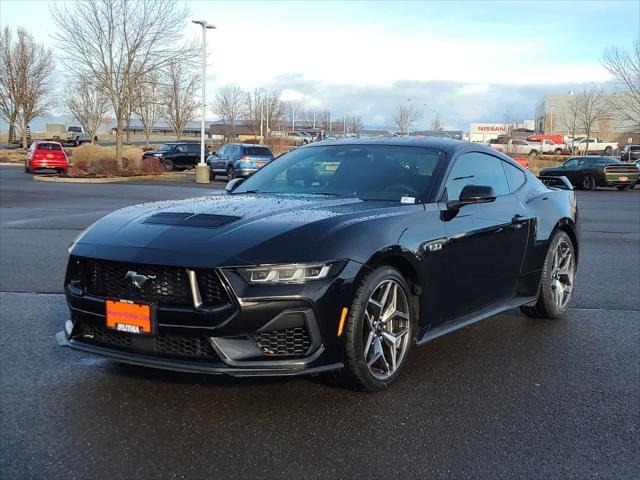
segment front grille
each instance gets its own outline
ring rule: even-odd
[[[151,354],[168,357],[180,357],[195,360],[201,359],[210,361],[219,359],[205,336],[199,335],[162,334],[155,336],[138,335],[109,329],[101,325],[91,324],[84,324],[77,329],[81,332],[73,336],[83,342],[128,351],[132,353]]]
[[[186,269],[179,267],[129,263],[90,259],[82,262],[84,288],[87,294],[109,298],[117,298],[150,302],[157,302],[161,305],[174,306],[193,306],[193,301]],[[215,270],[196,270],[196,276],[201,296],[205,306],[218,306],[230,303],[230,299]],[[127,275],[130,271],[150,278],[140,288],[136,287]]]
[[[252,334],[252,339],[265,355],[278,356],[303,356],[309,351],[311,344],[311,340],[308,331],[306,327],[295,327]]]

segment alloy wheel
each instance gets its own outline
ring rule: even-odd
[[[563,310],[570,300],[572,295],[575,277],[575,264],[572,246],[566,240],[561,240],[556,247],[553,256],[551,274],[551,297],[559,310]]]
[[[364,358],[371,374],[378,380],[385,380],[393,376],[401,366],[407,354],[411,337],[411,315],[407,296],[401,285],[394,280],[385,279],[376,287],[368,300],[364,314],[363,337]]]
[[[588,174],[584,176],[582,184],[583,184],[583,188],[586,190],[590,190],[594,189],[595,185],[595,181],[591,175]]]

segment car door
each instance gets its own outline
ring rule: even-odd
[[[188,167],[191,168],[195,166],[195,164],[199,162],[200,158],[200,144],[196,143],[191,143],[187,145],[188,149],[187,157]]]
[[[526,246],[529,220],[525,209],[518,198],[510,191],[502,160],[486,153],[468,151],[457,158],[446,180],[442,201],[457,200],[462,189],[469,184],[492,186],[497,196],[493,202],[463,206],[453,218],[445,221],[447,240],[444,248],[446,257],[446,275],[450,300],[446,318],[451,320],[488,305],[512,296],[519,275]]]

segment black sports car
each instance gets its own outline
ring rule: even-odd
[[[564,176],[575,186],[587,190],[593,190],[599,187],[615,186],[620,190],[632,188],[638,182],[639,172],[638,167],[632,164],[627,163],[623,163],[614,158],[605,156],[584,156],[580,157],[574,157],[569,159],[557,167],[553,167],[545,168],[540,171],[540,176]]]
[[[575,195],[565,178],[540,180],[502,153],[479,145],[450,139],[386,139],[324,141],[297,148],[268,164],[248,179],[232,179],[225,194],[192,199],[131,206],[111,213],[82,233],[71,247],[65,289],[71,316],[57,338],[61,345],[128,363],[176,370],[241,376],[313,374],[337,369],[353,387],[372,391],[385,387],[397,377],[412,347],[508,309],[520,307],[527,316],[557,318],[564,313],[572,296],[578,252]]]

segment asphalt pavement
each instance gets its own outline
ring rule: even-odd
[[[372,395],[343,390],[323,377],[292,379],[237,379],[174,373],[121,365],[57,347],[53,337],[69,315],[61,292],[68,245],[81,230],[108,212],[130,204],[219,193],[224,181],[208,186],[148,182],[92,185],[35,182],[18,167],[0,167],[0,478],[96,479],[101,478],[455,478],[640,478],[640,190],[579,192],[581,247],[576,293],[566,318],[556,321],[530,320],[513,310],[414,349],[403,377],[388,391]]]

